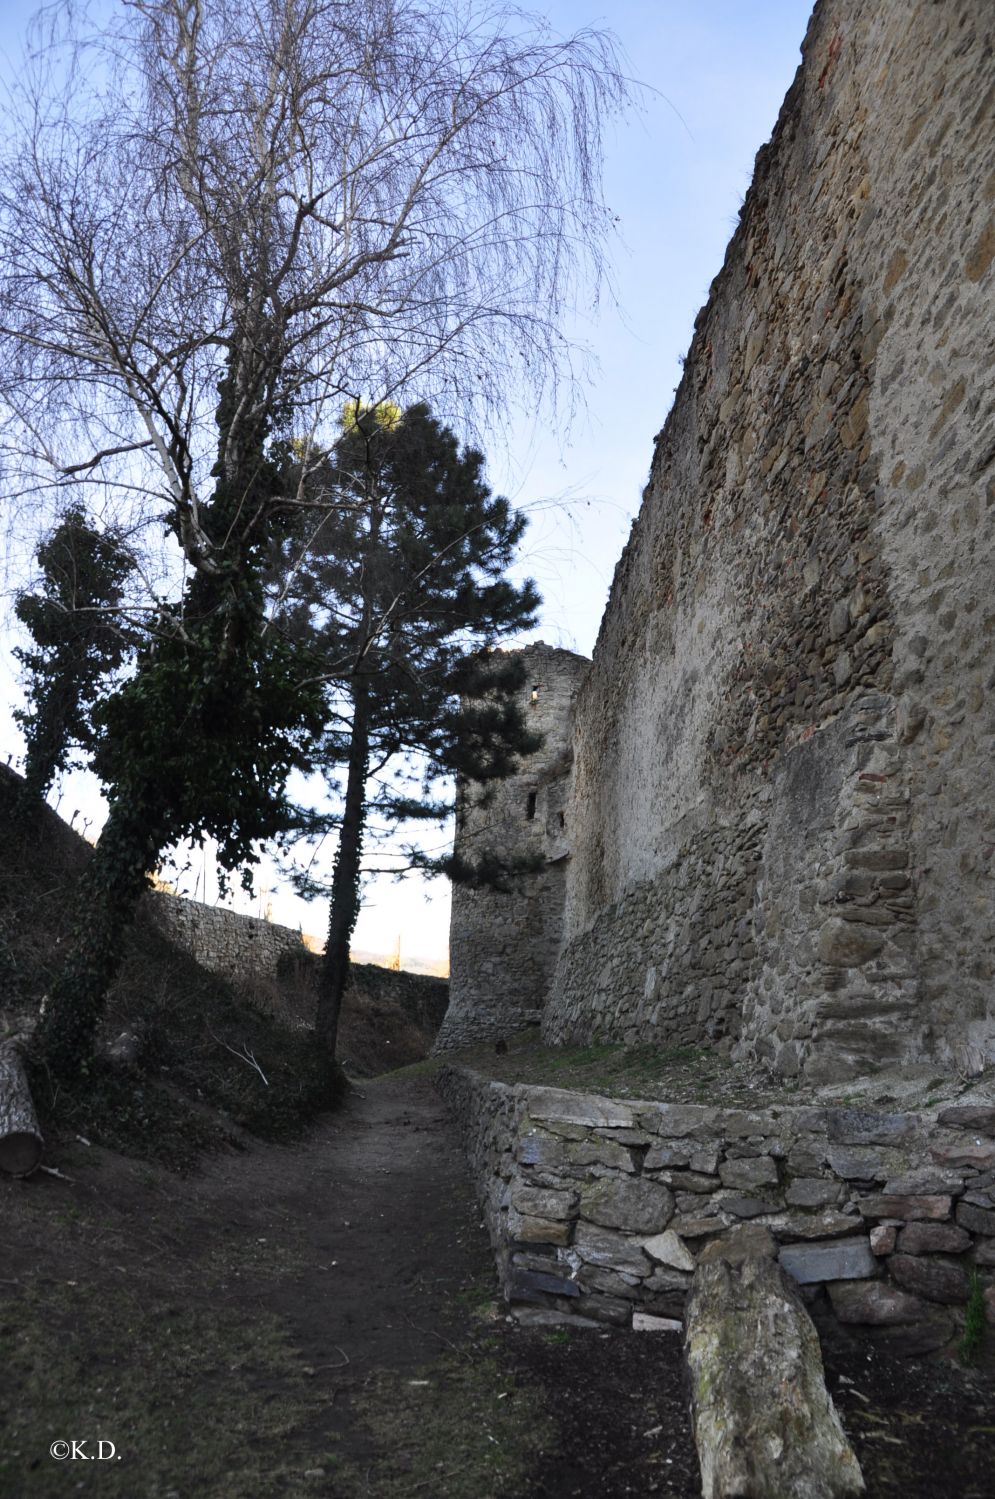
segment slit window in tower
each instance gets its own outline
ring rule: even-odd
[[[537,704],[539,700],[540,684],[538,683],[534,683],[531,692],[531,702],[533,706]]]
[[[537,793],[533,791],[528,793],[526,814],[527,820],[533,820],[536,812]]]
[[[558,814],[559,826],[561,830],[565,829],[565,814],[563,810],[560,810]]]

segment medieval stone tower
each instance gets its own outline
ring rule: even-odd
[[[580,655],[539,642],[521,651],[527,670],[522,690],[529,726],[544,737],[542,748],[522,761],[518,772],[501,783],[486,808],[478,805],[472,784],[459,786],[456,851],[477,854],[488,847],[505,855],[539,853],[546,862],[537,873],[520,877],[509,893],[454,887],[450,933],[451,970],[449,1007],[434,1049],[445,1050],[504,1034],[537,1021],[554,971],[561,937],[565,876],[571,846],[566,806],[572,759],[573,704],[590,662]]]

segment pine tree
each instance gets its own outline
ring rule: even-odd
[[[512,772],[518,756],[538,747],[517,704],[522,668],[514,654],[494,651],[499,642],[533,625],[540,598],[531,580],[517,585],[507,575],[526,527],[526,519],[486,485],[482,453],[465,447],[420,404],[402,412],[384,404],[370,410],[347,409],[341,438],[320,468],[309,534],[282,549],[279,617],[284,628],[318,655],[329,707],[329,725],[315,756],[330,779],[344,763],[345,777],[331,885],[328,935],[320,979],[317,1029],[320,1042],[334,1057],[339,1011],[348,973],[349,943],[360,910],[363,845],[370,819],[390,829],[410,820],[442,821],[452,809],[451,786],[456,774],[486,785]],[[464,864],[407,850],[415,864],[465,880],[493,881],[506,872],[493,863]],[[315,882],[306,876],[302,893],[315,893]]]
[[[25,670],[27,707],[15,713],[26,739],[25,784],[30,797],[43,796],[56,776],[69,766],[74,749],[92,752],[97,738],[92,713],[110,679],[137,647],[141,633],[120,612],[126,582],[134,566],[118,535],[94,528],[80,505],[71,506],[36,552],[42,575],[35,588],[20,593],[13,611],[32,637],[33,648],[16,647],[13,653]]]

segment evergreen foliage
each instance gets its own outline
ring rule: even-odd
[[[34,641],[33,648],[17,647],[13,653],[25,670],[28,707],[14,712],[26,739],[25,784],[33,797],[43,796],[57,775],[69,767],[74,749],[92,753],[97,740],[93,714],[105,684],[135,650],[141,634],[119,611],[133,563],[117,533],[96,530],[79,504],[70,507],[36,553],[42,576],[36,588],[20,593],[13,610]]]
[[[331,1053],[347,971],[349,942],[360,908],[360,873],[364,836],[372,819],[383,829],[411,821],[442,822],[453,809],[452,778],[462,776],[485,785],[512,773],[518,756],[539,747],[519,706],[522,665],[513,654],[495,653],[497,643],[533,625],[540,598],[530,579],[518,585],[506,575],[526,528],[526,519],[486,485],[481,452],[460,446],[454,433],[435,419],[426,405],[416,404],[399,414],[395,408],[347,409],[341,437],[318,470],[313,501],[321,507],[282,549],[274,580],[284,577],[278,614],[290,638],[306,643],[318,658],[329,709],[328,725],[314,759],[330,776],[343,762],[347,768],[332,881],[329,929],[319,1001],[319,1033]],[[525,866],[496,860],[458,861],[408,849],[410,863],[463,880],[493,883]],[[322,831],[330,820],[303,817],[304,831]],[[321,888],[308,873],[300,883],[305,894]]]

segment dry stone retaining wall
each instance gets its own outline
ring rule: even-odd
[[[973,1271],[981,1277],[995,1321],[995,1106],[962,1105],[943,1108],[937,1117],[837,1107],[780,1105],[754,1109],[611,1099],[550,1088],[492,1082],[465,1069],[446,1068],[438,1084],[457,1122],[497,1259],[505,1295],[518,1315],[533,1322],[572,1319],[630,1325],[636,1318],[680,1318],[696,1262],[710,1244],[734,1234],[748,1237],[752,1250],[776,1256],[807,1297],[843,1323],[881,1330],[918,1350],[945,1345],[957,1332]]]

